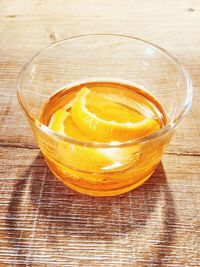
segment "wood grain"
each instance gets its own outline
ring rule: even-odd
[[[0,0],[0,154],[0,266],[117,266],[178,266],[200,266],[200,188],[199,184],[200,174],[200,73],[200,2],[196,0],[172,1],[151,0],[147,1],[129,0],[94,0],[77,1],[63,0],[48,0],[14,1]],[[15,96],[19,71],[26,61],[42,48],[60,39],[74,35],[97,32],[126,34],[140,37],[158,44],[164,47],[179,58],[191,75],[194,87],[194,99],[191,111],[177,132],[168,148],[162,163],[149,181],[139,188],[122,196],[110,198],[100,198],[84,196],[74,192],[64,186],[49,172],[20,109]]]

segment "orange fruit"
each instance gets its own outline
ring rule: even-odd
[[[157,121],[146,117],[137,111],[129,108],[112,100],[91,91],[85,87],[79,92],[72,105],[70,113],[63,108],[56,111],[51,118],[48,127],[52,130],[63,135],[79,140],[88,142],[93,141],[107,142],[116,141],[124,141],[133,140],[134,138],[143,137],[153,132],[159,128]],[[139,145],[130,147],[110,148],[103,148],[84,146],[76,144],[60,141],[56,149],[57,161],[61,163],[64,166],[85,171],[100,172],[112,172],[126,169],[137,163],[141,156],[141,148]]]
[[[50,120],[48,127],[52,130],[56,132],[73,138],[77,140],[80,140],[89,141],[89,138],[80,131],[80,130],[73,121],[71,117],[70,113],[63,109],[59,109],[53,114]]]
[[[69,114],[66,110],[60,109],[56,111],[52,116],[49,123],[48,127],[52,130],[58,133],[63,134],[64,134],[64,121],[69,115]]]
[[[122,105],[114,102],[90,91],[88,88],[84,87],[78,94],[76,98],[72,107],[71,114],[73,120],[80,130],[86,135],[92,139],[98,141],[106,142],[113,141],[125,141],[132,140],[136,138],[143,137],[159,129],[159,126],[156,120],[149,118],[147,118],[135,111],[135,113]]]
[[[137,147],[114,148],[100,148],[86,147],[69,143],[62,141],[58,142],[56,151],[57,155],[57,161],[66,166],[76,169],[78,165],[79,170],[87,171],[89,170],[95,172],[107,172],[111,171],[122,170],[131,166],[140,158],[140,152]],[[91,141],[86,135],[84,135],[73,121],[70,113],[62,109],[58,109],[52,116],[48,127],[52,130],[58,133],[63,134],[69,137],[75,138],[76,140]]]

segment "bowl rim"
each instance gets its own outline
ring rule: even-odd
[[[130,146],[147,142],[159,136],[163,135],[177,126],[188,112],[190,108],[192,101],[193,93],[193,89],[192,82],[190,76],[178,59],[166,50],[159,46],[153,43],[137,37],[127,35],[111,33],[92,33],[88,34],[85,34],[73,36],[65,38],[53,43],[42,49],[31,58],[22,68],[20,72],[17,84],[17,96],[18,100],[21,105],[23,110],[28,118],[33,122],[38,129],[49,136],[53,138],[59,139],[65,142],[73,144],[80,145],[88,147],[119,147]],[[44,52],[49,49],[66,41],[71,40],[77,38],[88,37],[90,36],[110,36],[126,38],[141,42],[148,46],[158,50],[165,54],[176,66],[180,72],[185,82],[187,90],[187,94],[184,103],[184,105],[178,116],[171,122],[169,124],[146,136],[141,138],[137,138],[133,140],[129,140],[124,142],[119,141],[101,142],[88,142],[75,139],[55,132],[49,129],[46,125],[42,123],[31,114],[27,109],[23,99],[22,90],[21,91],[22,86],[23,76],[26,70],[32,62]]]

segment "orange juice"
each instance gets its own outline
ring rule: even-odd
[[[160,103],[147,91],[125,82],[117,82],[99,81],[97,82],[86,82],[63,89],[59,91],[48,99],[41,112],[39,120],[51,130],[65,138],[53,141],[54,145],[50,148],[45,145],[45,141],[39,141],[41,149],[50,168],[57,177],[68,186],[82,193],[93,195],[105,196],[121,194],[130,190],[138,186],[148,179],[153,172],[159,162],[165,147],[168,142],[168,137],[166,136],[157,142],[156,139],[146,145],[145,138],[154,133],[167,124],[167,117]],[[133,142],[139,139],[144,138],[144,141],[139,143]]]

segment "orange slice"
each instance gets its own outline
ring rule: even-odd
[[[111,141],[127,141],[136,138],[146,136],[160,128],[158,124],[154,119],[147,118],[140,114],[132,112],[122,105],[114,102],[101,96],[91,92],[88,88],[84,87],[78,94],[72,107],[71,115],[73,120],[82,132],[86,135],[95,140],[104,142]]]
[[[89,138],[80,131],[80,130],[73,121],[71,117],[70,113],[63,109],[59,109],[53,114],[50,120],[48,127],[52,130],[58,133],[63,134],[69,137],[71,137],[77,140],[89,141]]]
[[[52,130],[58,133],[63,134],[64,134],[64,121],[69,115],[69,114],[66,110],[60,109],[56,111],[52,116],[49,123],[48,127]]]
[[[87,172],[94,172],[94,180],[95,178],[95,173],[115,172],[125,170],[134,165],[138,162],[141,156],[141,153],[139,149],[135,147],[129,148],[97,148],[87,147],[71,144],[67,144],[63,142],[58,144],[57,152],[58,150],[58,158],[56,160],[60,162],[64,166],[77,170]],[[120,174],[119,177],[120,180]]]
[[[59,141],[57,145],[56,154],[57,152],[57,161],[63,165],[68,167],[85,171],[89,170],[95,172],[107,172],[127,169],[128,167],[133,165],[137,162],[140,157],[140,151],[138,147],[112,148],[100,148],[86,147],[69,143],[63,141]],[[83,134],[73,121],[71,117],[70,113],[63,109],[58,109],[52,116],[48,126],[51,130],[79,140],[90,141],[90,140],[87,136]]]
[[[116,121],[122,123],[128,122],[132,122],[134,123],[142,120],[146,118],[145,117],[137,111],[132,109],[128,109],[125,105],[119,104],[107,98],[90,91],[90,93],[87,97],[87,101],[86,106],[88,110],[92,113],[93,113],[98,117],[104,120],[111,121]]]

